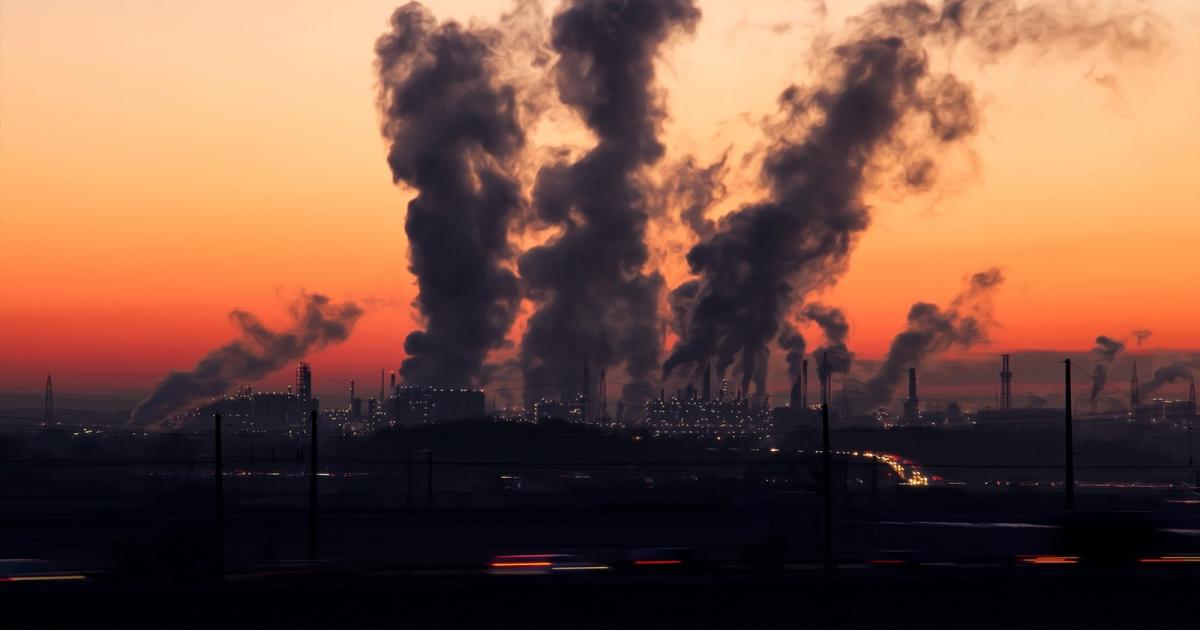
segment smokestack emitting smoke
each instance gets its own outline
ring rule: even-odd
[[[290,329],[280,332],[271,331],[251,313],[235,309],[229,316],[240,331],[240,338],[213,350],[200,360],[190,372],[172,372],[155,387],[154,391],[132,411],[130,425],[148,426],[184,409],[199,401],[224,394],[237,384],[262,378],[311,353],[347,339],[363,310],[353,302],[334,304],[321,294],[307,294],[301,296],[289,309],[294,321]]]
[[[409,242],[410,268],[420,288],[415,303],[422,316],[424,328],[407,335],[401,373],[405,384],[463,386],[481,383],[488,351],[501,347],[516,315],[521,294],[519,281],[509,267],[512,254],[508,238],[510,223],[523,205],[520,186],[512,171],[525,140],[514,86],[500,82],[493,47],[502,39],[499,30],[462,26],[452,21],[439,24],[429,10],[414,2],[398,8],[390,18],[391,30],[376,42],[382,132],[389,145],[387,160],[395,182],[404,182],[418,193],[408,205],[405,227]]]
[[[806,342],[802,335],[788,322],[784,321],[781,325],[782,329],[779,335],[778,344],[786,353],[786,360],[788,367],[789,380],[794,380],[802,372],[806,350]]]
[[[1158,17],[1138,5],[1101,11],[1092,6],[1050,2],[1019,7],[1011,0],[963,0],[944,3],[940,9],[918,0],[878,3],[850,22],[850,30],[831,46],[814,48],[819,78],[814,86],[791,86],[780,95],[780,119],[769,129],[774,139],[765,156],[761,175],[770,192],[768,199],[722,217],[715,232],[701,240],[686,256],[694,279],[675,288],[670,300],[681,336],[663,367],[664,378],[677,370],[692,375],[714,356],[719,370],[740,356],[744,382],[760,377],[754,373],[786,317],[814,289],[832,284],[847,266],[849,254],[859,234],[870,224],[870,210],[863,199],[864,189],[884,175],[893,175],[900,192],[930,189],[937,177],[936,154],[978,132],[978,112],[971,86],[954,75],[930,70],[930,50],[968,45],[986,62],[1025,44],[1043,52],[1074,52],[1102,48],[1116,54],[1132,49],[1154,52],[1160,45]],[[916,328],[940,322],[947,314],[930,305],[917,305],[909,316]]]
[[[913,304],[908,314],[907,328],[893,339],[886,356],[875,375],[866,382],[864,393],[870,409],[890,403],[897,386],[902,382],[906,368],[920,364],[928,358],[956,346],[964,350],[987,340],[987,329],[990,324],[990,295],[1004,280],[999,270],[994,268],[973,275],[967,290],[954,299],[949,307],[943,310],[936,305],[922,302]]]
[[[692,0],[571,0],[553,17],[551,43],[559,58],[553,69],[560,100],[577,112],[596,138],[596,144],[576,161],[561,160],[544,166],[538,174],[532,200],[538,223],[559,228],[559,235],[520,256],[519,269],[530,296],[537,304],[521,343],[520,353],[528,397],[538,384],[561,382],[563,375],[572,373],[585,348],[601,367],[624,365],[632,383],[626,386],[626,397],[646,397],[650,374],[658,367],[661,338],[657,309],[664,282],[658,272],[644,270],[649,254],[645,240],[650,190],[643,172],[661,158],[665,149],[657,137],[666,114],[655,80],[654,64],[663,45],[675,35],[693,32],[701,14]]]
[[[1093,364],[1090,400],[1094,406],[1107,383],[1107,376],[1109,368],[1116,357],[1125,347],[1124,343],[1103,335],[1095,339],[1096,346],[1092,350]]]
[[[1144,342],[1152,336],[1152,331],[1143,329],[1131,331],[1131,335],[1134,337],[1136,346],[1141,346]]]
[[[823,383],[834,373],[848,374],[854,355],[848,349],[846,342],[849,331],[849,325],[843,312],[835,307],[829,307],[818,304],[810,304],[803,308],[800,316],[815,323],[821,328],[825,343],[813,353],[818,359],[818,376]]]

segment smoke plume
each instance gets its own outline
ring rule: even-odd
[[[1137,346],[1141,346],[1144,342],[1152,336],[1152,331],[1145,329],[1139,329],[1131,332]]]
[[[833,374],[845,374],[849,372],[854,356],[848,349],[846,341],[849,331],[849,325],[844,314],[840,309],[816,304],[809,304],[801,312],[802,317],[815,323],[821,328],[825,343],[813,352],[818,368],[818,376],[823,384]]]
[[[727,172],[726,164],[728,156],[724,155],[718,160],[706,166],[701,166],[696,163],[695,158],[690,156],[681,161],[674,167],[667,184],[668,195],[674,200],[673,205],[681,208],[680,217],[696,236],[703,238],[710,236],[716,229],[715,222],[705,216],[707,211],[715,204],[725,198],[728,192],[724,184],[723,179]]]
[[[519,349],[527,389],[577,373],[585,352],[600,366],[624,365],[632,382],[629,394],[645,396],[648,378],[658,365],[662,334],[658,323],[658,301],[664,286],[661,275],[643,270],[650,255],[645,241],[649,194],[644,169],[658,161],[665,150],[657,137],[666,114],[655,84],[654,63],[662,46],[675,34],[692,32],[701,15],[693,0],[570,0],[552,21],[551,44],[559,56],[553,71],[561,102],[577,111],[596,138],[596,144],[576,161],[560,160],[542,167],[535,182],[533,204],[537,221],[560,230],[551,240],[524,253],[519,259],[519,271],[536,306]]]
[[[1179,381],[1194,381],[1196,372],[1200,370],[1200,360],[1190,360],[1175,363],[1155,370],[1151,379],[1140,384],[1139,391],[1144,400],[1156,393],[1164,386]]]
[[[684,332],[663,366],[664,378],[676,371],[694,374],[713,358],[719,367],[740,357],[743,370],[753,370],[789,312],[815,289],[836,282],[858,237],[871,223],[863,192],[875,184],[892,184],[898,192],[927,190],[937,181],[937,155],[974,135],[979,129],[979,113],[971,85],[952,74],[931,69],[930,51],[967,48],[986,63],[1020,46],[1042,53],[1099,50],[1115,55],[1130,50],[1155,51],[1161,43],[1159,19],[1139,6],[1100,10],[1086,4],[1047,2],[1019,7],[1013,0],[954,0],[937,7],[918,0],[879,3],[851,22],[847,33],[828,45],[820,38],[813,52],[818,79],[813,85],[788,87],[779,98],[780,115],[768,129],[772,140],[764,159],[761,176],[769,198],[722,217],[715,231],[692,248],[686,258],[695,278],[676,288],[670,302],[683,317],[675,326]],[[930,305],[918,305],[912,314],[913,326],[933,325],[948,316]],[[968,322],[955,320],[955,330]]]
[[[929,357],[955,347],[967,349],[987,340],[987,330],[990,325],[990,296],[1003,280],[999,270],[993,269],[973,275],[968,289],[954,299],[949,307],[944,310],[933,304],[921,302],[913,304],[908,314],[906,329],[894,337],[887,354],[877,373],[866,382],[864,392],[868,405],[872,408],[887,404],[900,384],[908,367],[919,365]]]
[[[784,321],[781,326],[781,330],[777,343],[786,353],[786,360],[788,367],[789,380],[793,380],[802,372],[803,362],[806,351],[806,342],[802,336],[789,322]]]
[[[346,340],[363,311],[358,305],[352,302],[334,304],[321,294],[305,294],[288,309],[295,322],[288,330],[278,332],[270,330],[253,314],[235,309],[229,316],[240,332],[239,338],[209,352],[188,372],[172,372],[155,386],[154,391],[133,410],[129,424],[144,427],[164,419],[199,401],[226,393],[237,384],[262,378],[315,351]]]
[[[420,288],[415,302],[425,327],[407,335],[401,373],[406,384],[464,386],[481,383],[488,351],[501,347],[519,309],[520,284],[510,268],[512,253],[508,239],[509,225],[523,206],[521,190],[512,168],[525,141],[515,87],[499,81],[494,48],[501,38],[499,31],[478,27],[464,27],[453,21],[438,23],[429,10],[414,1],[395,10],[390,20],[391,30],[376,41],[382,133],[388,143],[387,161],[395,183],[403,182],[418,192],[408,206],[405,227],[409,242],[410,268]]]
[[[1090,399],[1094,406],[1107,383],[1107,377],[1109,369],[1116,356],[1125,348],[1124,343],[1103,335],[1095,339],[1096,346],[1091,351],[1093,360],[1092,381]]]

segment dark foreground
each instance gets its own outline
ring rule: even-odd
[[[809,568],[773,575],[715,576],[599,576],[543,577],[362,575],[242,579],[185,583],[170,582],[43,584],[7,584],[0,591],[5,628],[153,627],[158,628],[391,628],[403,627],[550,628],[909,628],[1055,628],[1191,628],[1199,615],[1200,573],[1193,569],[1098,572],[1047,568],[952,570],[944,572],[847,569],[829,573]]]

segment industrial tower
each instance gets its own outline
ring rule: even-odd
[[[1130,387],[1130,415],[1136,417],[1140,411],[1140,400],[1139,381],[1136,361],[1134,361]]]
[[[808,408],[809,402],[809,388],[809,373],[808,360],[803,358],[802,363],[801,379],[802,383],[801,400],[801,404],[803,408]]]
[[[919,400],[917,394],[917,377],[915,368],[909,368],[908,398],[904,401],[903,418],[906,422],[916,422],[919,418]]]
[[[1012,392],[1011,385],[1012,373],[1010,369],[1010,354],[1002,354],[1002,369],[1000,373],[1000,379],[1001,385],[999,405],[1001,410],[1010,410],[1012,407]]]
[[[590,421],[589,412],[590,383],[589,372],[589,361],[587,351],[585,350],[583,358],[582,384],[581,391],[581,403],[582,421],[586,423]]]
[[[711,362],[707,363],[706,364],[704,372],[702,388],[702,396],[705,401],[711,400],[711,376],[712,378]]]
[[[53,408],[53,396],[51,375],[48,372],[45,388],[44,402],[43,425],[48,426],[55,424]]]
[[[607,421],[608,417],[606,387],[606,371],[603,366],[600,373],[598,397],[599,397],[599,417]]]

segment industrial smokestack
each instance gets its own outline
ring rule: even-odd
[[[332,304],[327,297],[317,294],[303,294],[289,309],[293,322],[290,328],[281,332],[271,331],[254,315],[238,309],[229,314],[240,334],[239,338],[209,352],[188,372],[172,372],[155,387],[154,391],[132,411],[130,425],[145,427],[164,419],[199,401],[227,393],[236,383],[260,379],[313,352],[347,339],[364,310],[352,302]]]
[[[703,387],[702,392],[703,396],[703,400],[708,401],[712,399],[711,390],[711,383],[712,375],[711,362],[705,365],[703,376]]]
[[[943,310],[936,305],[922,302],[915,303],[909,311],[906,329],[894,337],[883,363],[865,385],[865,397],[872,408],[887,404],[903,377],[904,366],[919,365],[927,358],[954,347],[967,349],[987,340],[987,329],[991,323],[990,314],[990,294],[1004,281],[1000,271],[994,268],[973,275],[967,289],[953,300],[950,306]]]
[[[874,184],[891,184],[900,192],[928,190],[937,182],[939,154],[978,133],[979,113],[970,83],[932,69],[930,59],[935,49],[969,50],[988,63],[1022,45],[1039,53],[1074,53],[1102,49],[1114,57],[1131,50],[1153,53],[1161,48],[1162,20],[1141,5],[1120,6],[1101,12],[1091,5],[1051,2],[1022,5],[1007,0],[959,0],[935,7],[919,0],[878,3],[850,22],[847,33],[817,39],[810,56],[818,81],[815,85],[789,87],[779,96],[780,114],[769,124],[770,143],[763,159],[762,178],[769,192],[766,198],[723,217],[713,232],[691,248],[686,259],[694,278],[673,289],[670,301],[681,335],[663,366],[663,374],[692,373],[714,356],[720,373],[737,358],[746,382],[758,379],[759,360],[791,312],[816,289],[828,287],[846,269],[851,249],[870,222],[870,209],[862,194]]]
[[[854,354],[848,349],[846,340],[849,332],[849,325],[845,315],[840,309],[819,304],[810,304],[801,309],[801,318],[816,323],[822,332],[825,341],[813,354],[827,359],[818,365],[819,376],[824,384],[835,374],[848,374],[853,361]]]
[[[801,375],[802,379],[802,407],[807,408],[809,404],[809,374],[808,361],[803,359],[802,364],[802,371]]]
[[[919,420],[919,399],[917,393],[917,377],[915,368],[909,368],[908,373],[908,396],[904,403],[903,418],[905,421],[911,423]]]

